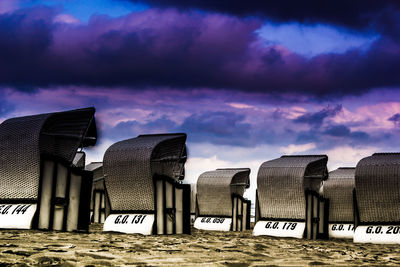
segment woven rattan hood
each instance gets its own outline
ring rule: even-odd
[[[257,185],[260,214],[262,218],[299,219],[305,219],[305,196],[304,191],[307,189],[319,190],[315,187],[319,187],[322,180],[327,178],[327,168],[326,166],[328,158],[326,155],[300,155],[298,156],[285,156],[272,160],[264,162],[259,169],[257,179]]]
[[[249,178],[250,170],[249,168],[240,168],[236,169],[218,169],[214,171],[209,171],[200,175],[197,181],[197,196],[200,215],[217,216],[232,216],[232,194],[243,196],[245,189],[250,186],[250,182]]]
[[[156,175],[166,176],[176,180],[183,179],[184,169],[184,164],[186,160],[186,134],[181,133],[175,134],[167,134],[141,135],[135,138],[130,139],[118,142],[109,147],[105,153],[103,163],[106,187],[109,197],[112,210],[125,211],[139,211],[143,210],[150,211],[154,210],[154,190],[153,177]]]
[[[353,202],[353,191],[355,184],[355,168],[339,168],[329,173],[329,178],[324,182],[323,189],[323,193],[324,197],[329,199],[330,203],[329,210],[329,221],[332,222],[349,223],[353,223],[354,219]]]
[[[400,222],[400,211],[399,207],[400,201],[400,153],[376,153],[371,156],[361,159],[356,166],[355,179],[355,184],[358,210],[359,218],[361,223],[374,222]]]
[[[40,171],[41,156],[45,156],[56,158],[70,164],[72,164],[78,149],[86,146],[95,145],[97,138],[96,126],[94,117],[95,109],[93,108],[82,109],[14,118],[4,121],[0,126],[0,199],[28,199],[35,200],[38,196],[38,190]]]

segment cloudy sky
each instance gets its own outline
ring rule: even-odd
[[[146,133],[175,132],[187,132],[189,155],[186,180],[194,183],[201,172],[221,167],[250,167],[252,171],[252,196],[258,168],[262,162],[287,154],[328,154],[330,171],[340,166],[354,166],[363,157],[378,151],[400,151],[400,8],[400,2],[364,0],[342,1],[306,1],[166,0],[97,0],[85,1],[41,0],[0,0],[0,122],[10,117],[95,106],[99,135],[98,146],[87,150],[89,161],[101,161],[104,151],[114,142]]]

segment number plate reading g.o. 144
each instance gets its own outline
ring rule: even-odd
[[[352,239],[354,235],[354,225],[352,224],[342,224],[339,223],[335,224],[329,224],[329,237],[332,238],[337,238]]]
[[[146,235],[152,234],[153,227],[154,221],[154,214],[112,214],[107,217],[104,223],[103,231],[110,231],[126,233],[132,233],[130,234],[136,233]]]
[[[305,222],[301,222],[279,221],[258,221],[255,226],[253,231],[253,235],[256,236],[263,235],[281,237],[285,237],[302,238],[304,233],[305,227]]]
[[[30,229],[31,227],[33,217],[36,211],[36,204],[0,204],[0,228],[5,229]]]
[[[366,243],[389,244],[400,244],[400,225],[375,225],[371,226],[358,226],[355,231],[354,236],[354,242],[361,243]]]
[[[232,222],[232,218],[212,217],[198,217],[195,221],[193,226],[197,229],[203,230],[220,231],[230,231]]]

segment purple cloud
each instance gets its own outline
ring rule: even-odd
[[[397,113],[395,114],[388,119],[388,121],[389,121],[393,122],[396,127],[399,127],[400,125],[400,113]]]
[[[385,87],[398,87],[400,83],[399,44],[393,39],[383,37],[374,43],[367,52],[351,50],[343,54],[324,54],[308,59],[277,45],[266,46],[254,32],[261,27],[261,21],[254,19],[242,19],[225,15],[190,12],[181,12],[172,9],[164,10],[150,9],[118,18],[112,18],[105,16],[93,16],[87,25],[66,24],[54,22],[58,10],[41,7],[37,7],[0,15],[0,84],[28,91],[38,87],[48,87],[68,85],[106,86],[112,89],[119,86],[136,87],[150,87],[165,86],[185,90],[192,88],[230,89],[259,93],[305,95],[321,97],[361,94],[375,88]]]
[[[336,115],[343,110],[341,105],[338,105],[334,107],[329,107],[329,106],[319,111],[312,113],[307,113],[299,117],[294,120],[295,123],[305,123],[317,128],[320,127],[326,118],[332,117]]]

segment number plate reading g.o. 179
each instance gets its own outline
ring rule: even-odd
[[[146,235],[152,234],[153,227],[154,221],[154,214],[112,214],[107,217],[104,223],[103,231],[110,231],[126,233],[136,233]]]
[[[195,221],[193,226],[197,229],[203,230],[220,231],[230,231],[232,222],[232,218],[214,217],[198,217]]]
[[[361,243],[366,243],[389,244],[400,244],[400,225],[372,225],[368,226],[358,226],[355,231],[354,236],[354,242]]]
[[[256,236],[263,235],[281,237],[287,237],[302,238],[304,233],[305,227],[305,222],[276,221],[258,221],[255,226],[253,231],[253,235]]]
[[[36,211],[36,204],[0,204],[0,228],[5,229],[30,229],[31,227],[33,217]]]

